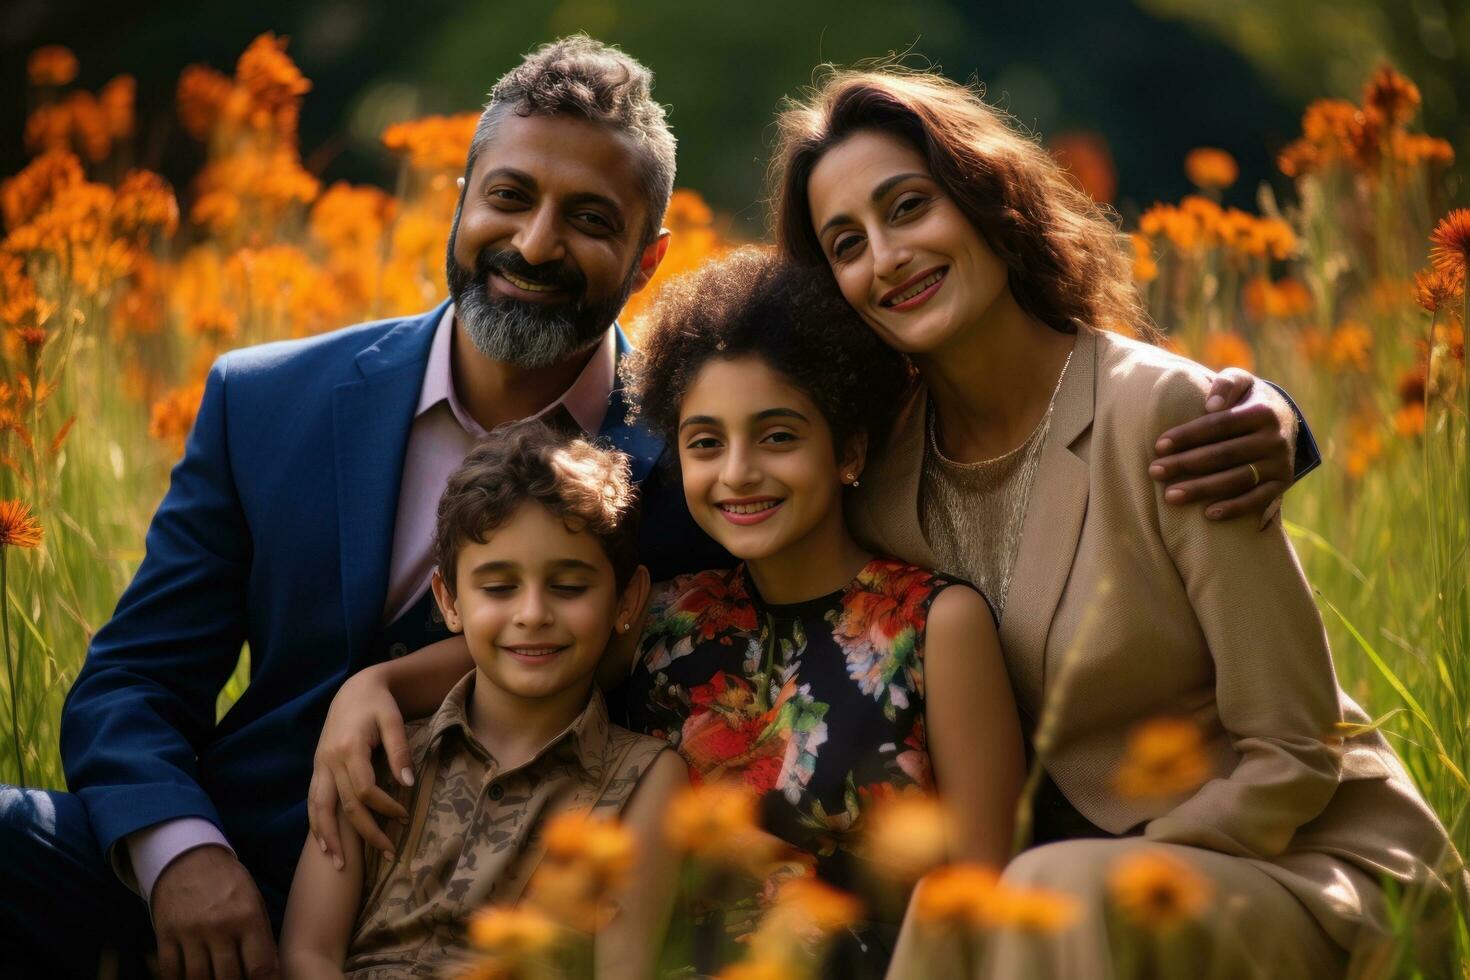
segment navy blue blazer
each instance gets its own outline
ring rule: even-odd
[[[108,623],[96,634],[62,713],[61,748],[68,785],[82,798],[103,852],[134,831],[174,818],[199,816],[219,826],[277,914],[282,907],[307,830],[305,799],[316,741],[331,699],[346,677],[381,657],[375,638],[384,608],[402,465],[434,331],[444,312],[444,305],[421,316],[362,324],[318,337],[233,351],[214,364],[182,459],[146,535],[146,556]],[[731,562],[693,523],[671,470],[656,465],[665,448],[654,434],[627,423],[623,393],[615,388],[600,436],[628,453],[643,494],[642,555],[656,579]],[[250,648],[250,683],[241,700],[216,724],[216,697],[238,660],[242,644]],[[630,348],[619,331],[619,357]]]

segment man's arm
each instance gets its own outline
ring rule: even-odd
[[[198,783],[197,757],[214,730],[216,696],[238,660],[245,635],[245,593],[252,552],[249,533],[236,492],[228,450],[226,389],[228,357],[211,369],[195,425],[148,532],[145,557],[109,622],[94,636],[86,660],[63,709],[60,741],[66,780],[86,806],[99,845],[109,854],[137,832],[189,817],[220,827],[221,820],[211,799]],[[221,930],[227,931],[232,963],[240,949],[260,950],[274,963],[274,946],[260,896],[247,872],[224,847],[199,847],[197,839],[154,861],[161,867],[150,898],[157,931],[175,930],[159,944],[165,974],[186,968],[181,958],[190,950],[213,949]]]
[[[1251,374],[1231,367],[1214,378],[1202,415],[1159,434],[1155,448],[1158,455],[1149,468],[1151,478],[1166,485],[1165,501],[1173,506],[1204,502],[1210,520],[1223,520],[1246,514],[1256,514],[1262,527],[1275,515],[1281,495],[1321,462],[1315,441],[1301,413],[1284,391],[1270,382],[1257,385]]]

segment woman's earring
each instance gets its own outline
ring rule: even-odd
[[[630,624],[625,622],[625,623],[620,624],[619,628],[620,632],[626,633],[630,628]]]
[[[860,484],[855,473],[849,473],[845,475],[845,477],[847,483],[854,488],[858,487]]]

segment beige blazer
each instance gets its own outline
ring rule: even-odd
[[[1148,838],[1210,849],[1256,861],[1300,898],[1339,942],[1351,948],[1363,927],[1385,929],[1379,877],[1442,883],[1447,837],[1380,735],[1373,733],[1336,746],[1328,737],[1341,719],[1368,720],[1338,687],[1319,611],[1279,519],[1260,531],[1252,518],[1210,523],[1198,507],[1167,506],[1147,471],[1156,434],[1200,414],[1209,381],[1201,365],[1113,334],[1083,332],[1061,384],[1028,507],[999,635],[1018,702],[1031,735],[1045,711],[1055,727],[1044,763],[1062,793],[1090,822],[1116,834],[1142,825]],[[901,412],[889,451],[869,465],[849,515],[853,530],[870,548],[932,567],[937,563],[917,520],[927,395],[922,390]],[[1205,733],[1212,778],[1190,795],[1144,800],[1122,798],[1111,788],[1132,726],[1157,716],[1194,717]]]

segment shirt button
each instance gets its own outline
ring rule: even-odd
[[[503,799],[505,792],[504,787],[498,782],[492,784],[489,790],[489,796],[492,801],[497,802]]]
[[[388,650],[389,657],[394,659],[402,657],[408,653],[408,647],[404,644],[400,642],[391,645]]]

